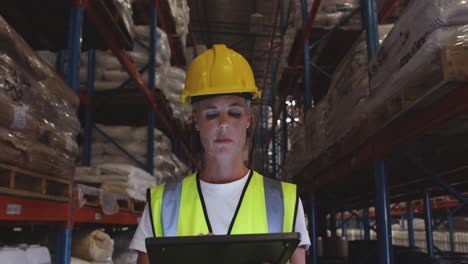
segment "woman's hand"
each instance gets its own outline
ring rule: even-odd
[[[291,257],[290,261],[288,262],[291,264],[305,264],[306,262],[305,254],[306,250],[304,246],[301,246],[296,249]],[[271,264],[270,262],[264,261],[259,264]]]
[[[149,257],[148,257],[147,253],[139,251],[138,250],[138,255],[137,264],[150,264]]]
[[[301,246],[296,249],[291,257],[290,262],[290,264],[305,264],[306,262],[306,251],[305,246]]]
[[[210,233],[205,234],[201,233],[197,235],[199,236],[212,235],[214,235],[214,233],[210,232]]]

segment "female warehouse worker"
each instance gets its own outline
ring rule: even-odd
[[[138,263],[149,263],[145,245],[145,237],[187,236],[212,233],[217,234],[233,234],[301,232],[301,242],[291,258],[291,264],[305,263],[305,252],[310,243],[306,228],[302,204],[298,198],[296,185],[280,182],[263,176],[249,169],[244,165],[242,153],[246,140],[246,131],[250,124],[251,116],[250,100],[260,96],[254,80],[253,73],[247,61],[239,54],[223,45],[214,45],[212,49],[206,51],[195,59],[189,67],[184,90],[181,96],[183,103],[192,104],[194,125],[199,134],[204,151],[204,163],[200,172],[191,175],[177,182],[151,188],[148,192],[148,205],[145,209],[130,247],[139,251]]]

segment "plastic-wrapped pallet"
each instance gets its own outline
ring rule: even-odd
[[[75,177],[81,180],[83,177],[86,181],[86,184],[76,184],[77,202],[78,209],[82,207],[88,202],[88,197],[97,197],[99,200],[99,204],[102,209],[103,213],[107,215],[112,215],[118,213],[120,210],[119,201],[124,201],[128,203],[129,197],[126,193],[126,189],[118,184],[123,184],[126,188],[128,185],[124,179],[114,176],[113,179],[121,180],[116,184],[111,183],[109,184],[103,184],[108,188],[100,187],[102,188],[97,188],[87,185],[99,183],[107,181],[107,178],[103,179],[97,176],[82,176],[84,177],[77,176]],[[81,174],[76,173],[76,175],[80,175]]]
[[[328,146],[327,135],[327,123],[329,119],[329,113],[331,107],[325,99],[308,112],[305,122],[305,138],[308,138],[305,142],[305,146],[307,153],[308,159],[312,160],[316,158],[320,152],[324,150]]]
[[[337,25],[343,19],[349,16],[355,10],[360,6],[360,0],[328,0],[322,3],[320,9],[315,21],[315,27],[326,28],[331,28]],[[362,23],[360,17],[360,12],[351,18],[348,23],[342,26],[343,29],[360,29]]]
[[[183,124],[188,124],[191,120],[191,108],[181,103],[179,97],[185,85],[185,71],[175,67],[171,67],[170,61],[171,57],[171,53],[167,36],[160,28],[157,29],[156,56],[156,66],[155,87],[163,92],[169,102],[175,118]],[[129,78],[128,73],[122,68],[120,63],[110,51],[96,51],[96,64],[94,88],[97,91],[103,91],[117,88],[121,83]],[[149,60],[149,52],[146,48],[149,46],[150,34],[150,26],[137,26],[135,28],[137,43],[133,51],[127,52],[130,58],[138,69],[142,68],[148,64]],[[80,73],[81,89],[86,89],[87,75],[87,53],[82,53]],[[146,70],[142,75],[143,80],[149,80],[149,74]],[[128,86],[133,87],[134,83]],[[140,41],[143,45],[139,44]]]
[[[297,137],[295,140],[297,142],[291,142],[291,148],[287,155],[285,163],[284,178],[291,182],[296,175],[310,162],[318,156],[325,147],[326,139],[326,123],[328,119],[329,106],[327,100],[323,100],[313,108],[310,109],[306,116],[304,123],[304,125],[296,127],[294,130]]]
[[[116,175],[116,173],[103,172],[101,165],[107,163],[137,164],[123,153],[115,146],[109,142],[98,132],[94,130],[91,151],[92,157],[91,164],[95,165],[95,169],[88,169],[80,168],[76,170],[75,175],[87,176],[87,179],[94,177],[104,183],[109,183],[121,186],[130,197],[144,201],[144,197],[146,188],[159,184],[173,181],[188,175],[188,168],[171,152],[172,146],[171,140],[159,130],[155,129],[154,134],[155,151],[153,156],[154,168],[152,180],[147,181],[143,184],[131,181],[130,172],[121,174],[117,179],[110,177]],[[109,126],[100,125],[96,125],[120,144],[139,161],[144,165],[146,161],[146,149],[147,127]]]
[[[102,173],[99,177],[102,177],[103,181],[108,182],[105,178],[110,178],[114,175],[121,179],[125,181],[128,186],[126,190],[129,196],[137,200],[144,201],[146,200],[146,189],[156,186],[156,179],[150,174],[143,170],[130,165],[124,164],[102,164],[98,166]],[[116,181],[117,184],[120,181]]]
[[[343,19],[347,17],[355,10],[360,7],[360,0],[322,0],[316,17],[313,26],[320,28],[331,28],[335,26]],[[342,26],[342,29],[360,29],[362,25],[359,12],[350,19],[347,24]],[[295,17],[296,21],[302,21],[301,11],[302,9],[301,1],[295,0],[295,7],[296,13]],[[308,15],[313,4],[314,0],[307,0],[308,10]]]
[[[395,87],[395,83],[399,80],[407,78],[416,69],[427,61],[443,46],[451,43],[455,44],[461,41],[466,44],[466,37],[464,29],[459,27],[468,23],[468,2],[455,0],[423,0],[419,1],[412,1],[406,11],[400,18],[393,29],[370,62],[371,78],[371,93],[391,93],[391,89]]]
[[[147,188],[161,184],[171,182],[184,177],[188,174],[188,167],[180,161],[174,154],[170,153],[171,154],[157,155],[154,158],[154,162],[155,168],[152,176],[144,171],[133,166],[123,163],[105,163],[91,167],[98,168],[98,170],[83,169],[79,166],[75,173],[75,179],[78,181],[93,182],[112,185],[104,187],[101,184],[101,187],[110,191],[121,193],[125,193],[132,198],[139,200],[145,200],[145,193]],[[131,168],[133,171],[125,172],[115,172],[101,169],[105,167],[117,168],[121,166]],[[118,186],[120,191],[112,187],[112,186]],[[115,158],[113,162],[117,162]]]
[[[286,157],[285,163],[285,169],[282,171],[283,173],[282,179],[288,181],[292,181],[294,176],[304,167],[309,160],[307,157],[305,150],[305,126],[298,126],[292,130],[290,138],[291,146]]]
[[[0,120],[0,161],[47,174],[68,177],[72,175],[77,149],[75,138],[80,129],[80,125],[75,113],[79,102],[78,98],[65,83],[27,44],[1,17],[0,19],[0,116],[3,116]]]
[[[177,119],[182,120],[182,123],[186,124],[190,123],[191,119],[191,107],[184,104],[180,101],[180,96],[185,86],[185,79],[186,75],[185,71],[179,68],[175,67],[168,67],[166,70],[165,75],[167,79],[166,83],[167,87],[161,87],[165,95],[168,99],[172,109],[174,117]]]
[[[167,36],[165,32],[161,29],[157,28],[156,58],[156,62],[157,66],[170,66],[171,52]],[[140,45],[136,45],[134,51],[130,55],[136,64],[142,66],[148,63],[148,56],[149,52],[145,48]],[[136,34],[136,38],[141,42],[147,47],[149,47],[150,41],[150,27],[148,26],[140,25],[135,27]],[[146,58],[145,60],[141,60],[141,58]]]
[[[122,20],[124,25],[132,39],[134,36],[134,28],[135,26],[133,20],[133,13],[132,4],[133,0],[114,0],[118,12]]]
[[[97,51],[96,52],[94,91],[104,91],[117,88],[123,81],[129,79],[129,75],[123,68],[115,56],[109,51]],[[133,51],[127,53],[138,69],[143,67],[149,62],[148,58],[148,54],[141,52]],[[80,82],[80,90],[86,90],[87,80],[87,52],[83,52],[81,55]],[[164,67],[162,66],[157,69],[155,83],[156,87],[162,86],[161,81],[162,76],[164,76]],[[142,76],[143,80],[148,80],[148,74],[146,71]],[[158,55],[157,60],[160,58]],[[162,61],[157,63],[163,63]]]
[[[103,91],[117,88],[123,81],[129,78],[128,74],[123,68],[117,58],[109,51],[105,51],[97,50],[95,58],[95,78],[94,89],[97,91]],[[156,58],[156,64],[157,68],[156,75],[156,87],[162,86],[162,76],[164,76],[164,68],[170,66],[171,54],[167,36],[160,28],[157,29]],[[128,55],[136,67],[139,69],[143,67],[149,63],[149,51],[145,48],[138,44],[134,46],[134,50],[127,52]],[[82,90],[86,90],[87,76],[88,53],[84,51],[81,55],[80,81]],[[136,38],[148,47],[149,45],[149,34],[150,30],[148,26],[137,26],[135,29]],[[144,80],[148,79],[148,74],[147,71],[141,76]]]
[[[431,76],[432,73],[437,73],[441,65],[431,62],[437,62],[440,52],[443,47],[468,47],[468,23],[467,25],[446,27],[439,28],[429,33],[424,37],[424,41],[419,42],[415,46],[402,48],[397,55],[393,54],[395,57],[387,59],[379,66],[372,68],[371,91],[373,99],[373,104],[372,109],[390,96],[394,90],[410,83],[413,85],[419,83],[423,83],[428,90],[441,79],[435,79],[432,83],[428,81],[427,76]],[[382,79],[384,71],[387,77],[385,81]],[[375,66],[375,60],[373,60],[370,66]],[[424,71],[419,70],[424,66]]]
[[[98,169],[99,174],[88,174],[83,170],[77,170],[75,176],[76,181],[92,182],[112,185],[118,187],[130,197],[136,200],[145,201],[146,189],[152,187],[156,186],[156,178],[150,174],[140,169],[128,164],[107,163],[94,166]],[[105,198],[109,200],[107,208],[106,206],[108,214],[112,214],[119,210],[115,207],[116,201],[119,197],[105,197],[104,198],[105,192],[100,192],[98,188],[95,195],[100,197],[101,201]],[[88,190],[83,186],[84,191],[93,191],[92,189]]]
[[[364,32],[337,67],[333,75],[328,93],[325,98],[330,106],[327,127],[327,136],[323,139],[327,142],[325,148],[340,140],[343,136],[355,126],[359,125],[361,120],[365,118],[367,114],[367,106],[369,95],[368,65],[367,46]],[[379,33],[379,41],[382,42],[394,25],[381,25],[378,27]],[[347,118],[342,117],[347,116]]]
[[[98,124],[97,125],[100,129],[119,143],[131,154],[138,160],[143,163],[146,161],[146,153],[147,127],[114,126],[106,126]],[[93,135],[92,152],[92,164],[96,164],[114,162],[118,162],[133,163],[133,161],[121,152],[116,146],[111,143],[97,131],[93,131]],[[155,154],[164,155],[171,153],[172,145],[171,140],[160,131],[156,129],[154,131],[154,138]]]
[[[287,178],[291,179],[309,162],[315,159],[322,153],[345,135],[355,126],[359,125],[366,115],[369,92],[367,65],[368,57],[364,32],[353,46],[345,57],[338,66],[332,78],[330,88],[326,96],[313,108],[309,110],[304,124],[304,128],[296,128],[296,130],[303,129],[304,137],[308,139],[293,145],[287,159]],[[379,26],[379,38],[381,42],[391,29],[392,25]]]
[[[170,10],[173,16],[175,21],[176,31],[177,34],[180,38],[182,42],[184,47],[185,47],[186,43],[186,37],[188,33],[188,26],[190,15],[189,16],[190,10],[186,0],[169,0],[167,1],[169,4]]]

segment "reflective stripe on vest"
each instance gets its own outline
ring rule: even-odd
[[[268,233],[280,233],[283,231],[284,213],[284,206],[283,191],[281,187],[281,182],[272,179],[267,177],[263,177],[266,209],[267,215],[268,229]]]
[[[176,236],[177,230],[177,225],[179,217],[179,210],[181,197],[182,181],[166,184],[165,189],[163,193],[162,203],[161,208],[164,208],[161,211],[161,222],[163,231],[165,236]],[[175,219],[177,221],[172,221]]]
[[[228,234],[268,233],[293,232],[294,228],[297,203],[297,190],[296,185],[277,181],[253,172],[248,179],[234,216],[234,220],[229,229]],[[153,228],[157,237],[166,236],[188,236],[211,232],[209,221],[203,204],[196,174],[193,174],[175,183],[155,187],[150,190],[150,199]]]

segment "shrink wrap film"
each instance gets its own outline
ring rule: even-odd
[[[63,80],[56,74],[52,68],[48,67],[45,61],[40,56],[36,55],[29,45],[13,30],[3,18],[0,18],[0,51],[4,54],[8,54],[8,57],[16,64],[18,68],[23,69],[30,77],[36,81],[43,81],[47,83],[47,90],[56,98],[63,98],[63,101],[66,102],[68,107],[76,110],[79,103],[79,99],[67,86]]]
[[[77,154],[77,147],[75,138],[81,128],[76,115],[77,108],[79,101],[77,96],[67,86],[61,78],[40,56],[36,54],[18,34],[0,16],[0,117],[0,144],[2,148],[0,155],[0,161],[51,176],[71,177],[74,165],[74,160]]]
[[[25,134],[12,131],[6,128],[0,127],[0,145],[3,149],[0,153],[0,161],[16,166],[41,173],[51,176],[56,176],[68,178],[72,178],[74,167],[74,158],[61,150],[57,150],[42,144],[38,144],[35,140],[31,140],[31,138],[26,138]]]
[[[41,118],[34,110],[27,106],[14,104],[14,102],[9,98],[0,96],[0,112],[3,116],[0,120],[0,126],[6,128],[10,129],[18,134],[20,133],[25,138],[32,142],[36,142],[50,147],[60,152],[64,152],[73,156],[77,156],[78,148],[75,139],[75,135],[71,132],[61,130],[50,123],[45,119]]]
[[[458,35],[452,32],[461,26],[468,24],[468,2],[456,0],[421,0],[411,2],[406,11],[400,18],[373,58],[369,65],[371,73],[371,90],[373,94],[377,90],[384,89],[392,86],[395,79],[406,78],[399,72],[410,74],[422,61],[427,61],[428,53],[434,53],[435,49],[440,46],[449,44],[449,39],[455,40],[454,44],[458,42],[456,38],[451,38],[452,34]],[[405,66],[412,61],[412,65],[407,67]],[[420,53],[424,49],[427,53]],[[463,36],[463,33],[459,33],[458,36]],[[389,72],[391,77],[389,81]]]

